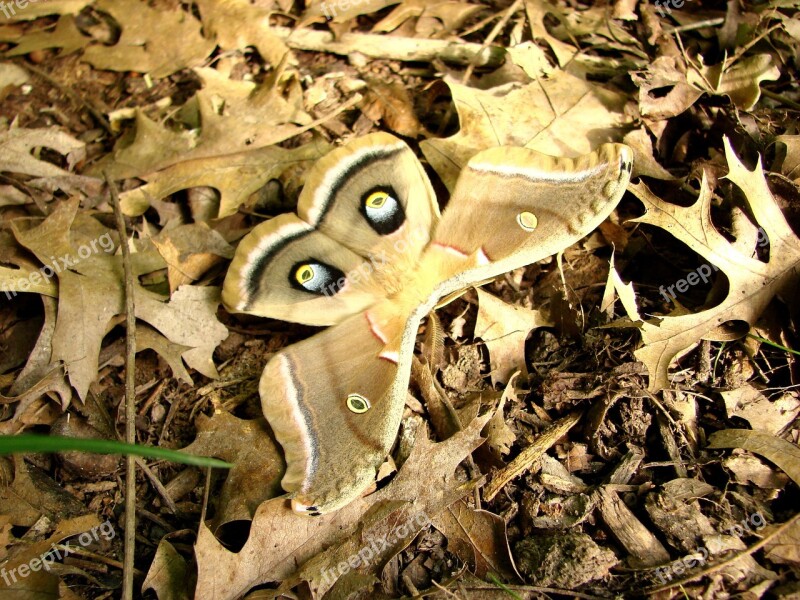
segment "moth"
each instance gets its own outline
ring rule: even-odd
[[[375,480],[376,472],[393,445],[403,413],[416,337],[422,319],[444,296],[557,253],[591,232],[609,215],[625,191],[632,170],[632,150],[623,144],[603,144],[595,152],[576,158],[555,158],[520,147],[496,147],[477,153],[462,170],[446,209],[442,213],[422,164],[404,142],[387,133],[375,133],[357,139],[325,155],[309,171],[295,214],[283,214],[257,225],[240,243],[223,284],[222,299],[227,310],[328,328],[275,354],[266,365],[258,385],[263,411],[285,453],[287,468],[281,485],[291,496],[293,510],[314,516],[336,510],[359,496]]]

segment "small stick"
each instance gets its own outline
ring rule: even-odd
[[[495,496],[506,483],[524,472],[575,425],[580,420],[582,413],[578,411],[574,411],[558,421],[539,435],[533,444],[525,449],[510,463],[506,467],[494,474],[489,484],[484,488],[483,493],[484,500],[488,502]]]
[[[126,370],[125,387],[126,443],[135,444],[135,352],[136,348],[135,333],[135,315],[133,274],[125,224],[119,201],[119,194],[115,184],[108,173],[104,173],[109,188],[121,244],[125,283],[126,343]],[[122,599],[133,600],[133,587],[136,525],[135,456],[126,455],[125,524],[123,575],[123,590]]]
[[[298,50],[324,52],[346,56],[355,53],[360,53],[371,58],[416,62],[429,62],[435,59],[440,59],[450,63],[465,65],[474,63],[478,66],[496,67],[501,65],[505,56],[505,49],[497,46],[485,47],[481,44],[456,41],[420,39],[396,36],[358,33],[346,33],[337,39],[329,32],[302,28],[296,29],[281,27],[274,27],[270,30],[284,41],[288,47]]]

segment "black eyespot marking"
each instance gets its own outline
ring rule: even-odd
[[[387,235],[393,233],[404,223],[406,218],[403,207],[398,199],[398,195],[391,186],[381,186],[369,190],[361,197],[360,210],[371,227],[380,235]]]
[[[291,285],[296,289],[319,295],[333,295],[340,291],[346,280],[345,274],[340,269],[312,258],[294,265],[290,271],[288,278]]]

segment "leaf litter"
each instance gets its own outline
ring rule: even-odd
[[[236,468],[204,481],[197,469],[154,463],[138,474],[139,527],[137,591],[158,598],[231,598],[257,594],[324,597],[499,596],[535,597],[536,585],[593,598],[617,595],[790,597],[798,589],[798,444],[797,345],[798,236],[797,49],[800,39],[795,4],[619,3],[612,7],[527,0],[512,3],[387,1],[260,2],[52,0],[46,3],[14,3],[0,18],[0,172],[0,434],[47,430],[114,437],[122,430],[124,307],[121,244],[129,245],[135,274],[137,440],[230,460]],[[260,412],[255,382],[271,353],[311,333],[304,327],[225,314],[217,291],[234,246],[258,221],[292,209],[308,166],[344,140],[381,128],[411,139],[443,188],[451,189],[463,165],[481,149],[507,143],[570,157],[623,138],[635,150],[634,183],[610,221],[562,256],[506,275],[438,310],[424,360],[416,367],[399,441],[376,490],[338,512],[313,521],[293,514],[280,490],[283,459]],[[106,557],[102,567],[68,556],[54,569],[19,574],[48,548],[108,522],[121,534],[123,491],[98,458],[65,455],[0,458],[0,567],[17,575],[13,588],[0,579],[3,595],[102,598],[119,596],[121,535],[81,548]],[[122,239],[114,227],[105,177],[119,184],[128,232]],[[469,61],[487,65],[464,77]]]

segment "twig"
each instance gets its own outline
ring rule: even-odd
[[[135,315],[133,274],[125,224],[119,201],[119,194],[115,184],[108,173],[104,173],[109,188],[121,244],[125,283],[126,341],[126,372],[125,385],[126,443],[135,444],[135,351],[136,347],[135,336]],[[133,589],[136,523],[135,456],[127,455],[126,461],[125,518],[125,529],[123,575],[123,590],[122,599],[133,600]]]
[[[582,414],[578,411],[574,411],[554,424],[538,436],[533,444],[522,451],[514,460],[501,470],[495,473],[490,482],[483,490],[484,501],[490,501],[508,481],[520,475],[530,468],[532,464],[544,454],[580,420]]]
[[[346,56],[353,53],[360,53],[371,58],[418,62],[429,62],[438,58],[450,63],[461,64],[470,64],[474,60],[478,66],[496,67],[503,63],[506,49],[498,47],[487,48],[481,44],[456,41],[419,39],[406,37],[356,33],[345,33],[337,40],[332,33],[304,28],[294,29],[282,27],[274,27],[270,29],[292,49],[308,51],[325,52]]]
[[[684,25],[682,25],[665,29],[663,33],[666,35],[711,27],[715,27],[724,23],[725,19],[721,17],[719,18],[713,18]]]
[[[475,54],[475,58],[479,57],[490,45],[499,34],[508,22],[513,14],[522,6],[524,0],[516,0],[505,12],[503,16],[494,27]],[[464,73],[461,80],[462,85],[466,85],[471,77],[476,67],[483,66],[476,60],[470,60]],[[453,108],[451,104],[448,108],[444,116],[439,132],[440,136],[452,118]]]
[[[516,0],[506,11],[504,15],[493,28],[482,44],[480,49],[475,56],[480,56],[486,48],[488,48],[500,33],[513,15],[522,7],[524,0]],[[462,84],[466,85],[471,77],[474,70],[478,65],[476,60],[471,60],[462,78]]]
[[[800,110],[800,104],[782,95],[773,92],[765,88],[761,88],[761,94],[764,96],[783,103],[786,107],[791,108],[795,110]]]

